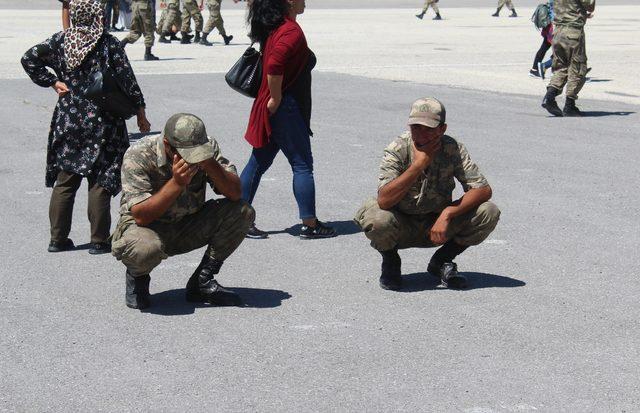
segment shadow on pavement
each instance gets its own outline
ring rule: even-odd
[[[463,291],[486,288],[506,288],[521,287],[527,285],[523,281],[508,277],[493,274],[472,272],[461,272],[459,273],[467,277],[469,283],[469,287]],[[426,272],[403,275],[403,288],[398,292],[416,292],[430,290],[444,289],[440,284],[440,280]]]
[[[142,312],[167,316],[193,314],[196,308],[216,308],[216,306],[200,303],[193,303],[185,301],[185,288],[177,289],[160,292],[151,296],[152,307]],[[243,308],[274,308],[280,306],[283,300],[291,298],[290,294],[280,290],[249,288],[229,288],[240,295],[244,303]]]
[[[628,111],[615,111],[611,112],[603,111],[581,111],[583,117],[593,117],[614,116],[627,116],[633,114],[637,113],[636,112]]]

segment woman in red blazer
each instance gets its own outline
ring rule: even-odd
[[[302,222],[300,237],[309,239],[333,237],[337,234],[334,229],[316,219],[315,202],[315,187],[313,173],[313,160],[310,141],[311,91],[311,71],[316,63],[315,55],[308,47],[303,31],[296,21],[296,17],[304,12],[305,0],[252,0],[249,6],[248,21],[250,28],[249,38],[260,44],[263,62],[263,75],[260,89],[252,107],[245,138],[253,147],[251,156],[241,175],[243,199],[251,204],[263,175],[271,165],[278,152],[282,151],[290,163],[293,173],[293,189]],[[268,234],[257,229],[254,223],[247,237],[256,238],[266,238]]]

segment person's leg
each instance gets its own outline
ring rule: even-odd
[[[110,210],[111,194],[104,188],[97,184],[94,179],[88,179],[88,207],[87,211],[91,229],[91,244],[106,244],[110,235],[111,217]],[[104,252],[109,251],[105,247]],[[93,252],[98,252],[99,248]]]
[[[578,94],[586,82],[587,66],[587,58],[585,46],[585,39],[584,32],[581,31],[572,55],[568,72],[568,78],[566,88],[566,101],[563,113],[566,116],[579,116],[583,115],[575,105],[575,100],[578,99]]]
[[[117,23],[119,20],[119,14],[120,6],[119,8],[120,3],[119,0],[111,0],[112,4],[112,10],[111,27],[115,29],[117,28]]]
[[[278,146],[272,141],[264,147],[253,149],[249,159],[240,176],[242,188],[242,199],[251,205],[259,186],[262,175],[268,170],[279,150]]]
[[[315,205],[315,185],[313,173],[313,160],[309,132],[294,98],[289,95],[285,95],[278,110],[271,118],[272,132],[271,139],[278,145],[289,162],[293,173],[293,191],[299,210],[299,217],[303,220],[315,220],[316,216]]]
[[[552,66],[553,74],[547,88],[547,92],[543,99],[542,106],[550,113],[555,116],[563,116],[563,113],[557,104],[555,98],[562,93],[563,88],[567,82],[569,64],[571,60],[572,50],[572,41],[567,34],[567,28],[558,25],[555,29],[552,45],[553,49],[553,64]]]
[[[107,30],[111,27],[111,23],[113,4],[113,0],[107,0],[105,4],[104,5],[104,26]]]
[[[431,5],[436,15],[436,18],[438,18],[440,17],[439,8],[437,4],[438,3],[434,1]]]
[[[532,69],[537,71],[538,69],[538,63],[540,63],[551,46],[544,37],[542,43],[535,55],[532,67]]]
[[[144,25],[141,9],[141,2],[135,2],[131,4],[132,15],[130,31],[129,34],[120,42],[123,46],[129,43],[134,43],[141,37],[144,32]]]
[[[64,171],[60,171],[57,176],[57,180],[52,192],[50,200],[49,211],[51,240],[51,245],[63,247],[59,250],[69,249],[65,247],[71,227],[75,195],[82,181],[82,176],[72,173]],[[70,243],[69,247],[74,247]]]

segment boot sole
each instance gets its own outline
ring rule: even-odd
[[[563,117],[563,114],[559,107],[557,112],[554,107],[549,107],[549,105],[544,104],[540,105],[545,109],[551,114],[556,117]]]

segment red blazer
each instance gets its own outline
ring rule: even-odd
[[[259,148],[268,144],[271,133],[271,128],[267,106],[270,95],[267,80],[267,75],[283,75],[283,92],[292,85],[306,66],[310,55],[310,50],[307,45],[306,39],[300,25],[286,16],[284,23],[272,32],[269,36],[262,52],[263,71],[260,89],[252,107],[247,129],[245,133],[245,138],[254,148]]]

